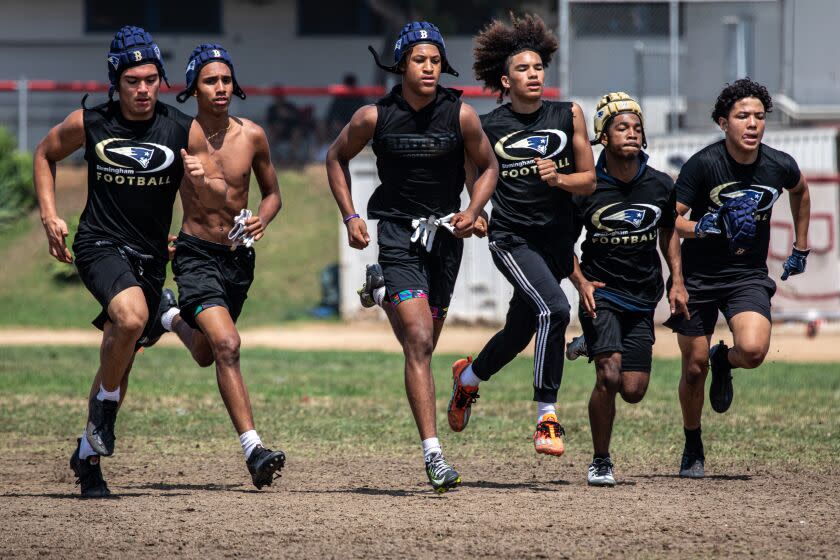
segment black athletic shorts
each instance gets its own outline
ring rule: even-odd
[[[442,320],[446,317],[460,266],[463,250],[463,240],[456,237],[443,228],[438,228],[431,253],[418,243],[411,243],[410,239],[413,233],[410,223],[386,220],[380,220],[378,224],[377,236],[379,247],[378,261],[382,268],[388,297],[394,305],[413,298],[427,298],[434,318]]]
[[[619,352],[622,360],[621,371],[629,371],[650,373],[652,362],[652,349],[655,341],[653,311],[630,311],[622,309],[600,298],[596,298],[596,315],[595,319],[585,314],[582,305],[579,310],[579,317],[585,338],[590,362],[597,354]]]
[[[710,295],[709,291],[701,294],[690,290],[688,306],[691,316],[688,320],[681,314],[673,314],[663,325],[670,328],[673,332],[687,336],[701,336],[713,334],[719,311],[723,314],[728,323],[734,315],[744,312],[755,312],[760,314],[771,321],[771,299],[775,292],[775,283],[769,277],[763,280],[758,280],[753,283],[737,285],[730,288],[717,290]]]
[[[173,271],[179,292],[179,305],[181,318],[194,329],[199,329],[195,319],[198,314],[205,309],[216,306],[226,307],[235,323],[240,314],[254,277],[255,251],[242,245],[235,247],[208,241],[180,232],[176,242],[176,250],[173,265]]]
[[[102,331],[106,321],[110,320],[107,309],[112,299],[119,293],[130,287],[138,286],[142,289],[148,310],[149,318],[140,341],[145,337],[152,326],[159,306],[166,273],[166,260],[141,253],[122,241],[97,237],[77,236],[73,245],[74,261],[80,277],[86,287],[102,306],[102,311],[91,323]]]

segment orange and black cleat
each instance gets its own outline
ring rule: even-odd
[[[558,456],[562,456],[565,450],[563,438],[565,434],[564,428],[560,425],[555,414],[543,414],[537,425],[533,438],[535,449],[537,453]]]
[[[479,398],[478,387],[468,387],[461,384],[460,379],[461,374],[472,361],[472,359],[469,355],[467,358],[458,360],[452,365],[453,377],[453,386],[450,400],[447,409],[449,426],[454,431],[459,432],[465,429],[468,423],[470,417],[472,404]]]

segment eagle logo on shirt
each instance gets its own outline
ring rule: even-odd
[[[137,162],[144,169],[148,168],[148,166],[151,160],[155,150],[152,148],[146,148],[135,146],[125,146],[127,147],[107,148],[106,151],[122,155],[127,157]]]

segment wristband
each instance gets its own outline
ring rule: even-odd
[[[354,213],[343,218],[343,222],[345,225],[351,220],[356,218],[360,218],[360,215]]]

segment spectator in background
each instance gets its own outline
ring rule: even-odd
[[[336,95],[333,99],[329,107],[326,118],[327,129],[329,138],[335,138],[350,120],[356,111],[367,103],[366,97],[356,94],[350,95]],[[357,78],[355,74],[351,73],[346,73],[342,80],[342,84],[347,88],[353,89],[358,87]]]
[[[275,95],[273,104],[269,106],[266,119],[272,152],[272,159],[282,166],[301,165],[309,159],[309,151],[311,142],[307,127],[311,130],[312,126],[305,126],[305,120],[311,121],[312,110],[301,110],[293,103],[287,99],[282,92]]]

